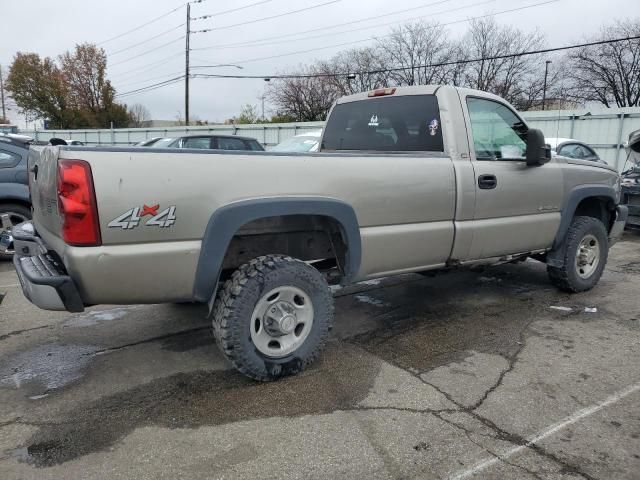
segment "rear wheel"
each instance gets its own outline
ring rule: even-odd
[[[31,219],[31,214],[29,209],[23,205],[15,204],[2,204],[0,207],[0,232],[5,231],[11,232],[11,231],[14,226]],[[13,254],[13,248],[5,253],[0,253],[0,260],[7,260],[11,258]]]
[[[576,216],[573,220],[561,249],[564,262],[562,267],[546,266],[551,282],[561,290],[571,292],[579,292],[588,290],[597,284],[602,274],[608,258],[609,243],[606,228],[600,220],[592,217],[582,216]]]
[[[250,378],[261,381],[269,381],[300,372],[317,358],[326,342],[334,315],[333,298],[325,278],[319,271],[302,261],[290,257],[278,255],[270,255],[257,258],[239,268],[225,284],[216,301],[213,313],[213,328],[216,339],[223,353],[236,369]]]

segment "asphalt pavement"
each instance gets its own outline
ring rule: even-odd
[[[0,351],[0,479],[137,478],[390,479],[640,479],[640,235],[628,234],[612,250],[604,277],[593,291],[575,295],[559,292],[548,283],[544,265],[533,261],[491,268],[481,272],[457,271],[434,277],[408,275],[367,282],[336,291],[336,321],[329,345],[319,361],[301,375],[265,385],[248,380],[229,367],[213,343],[203,307],[194,305],[96,306],[81,314],[40,311],[24,299],[10,263],[0,263]]]

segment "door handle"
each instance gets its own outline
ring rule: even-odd
[[[478,177],[478,185],[480,189],[495,189],[497,185],[497,176],[490,174],[483,174]]]

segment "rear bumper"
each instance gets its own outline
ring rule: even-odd
[[[66,271],[64,266],[55,253],[49,252],[42,240],[35,232],[31,223],[26,223],[15,228],[13,232],[15,251],[13,262],[25,297],[36,306],[46,310],[77,312],[84,312],[84,306],[77,288],[73,281]]]
[[[612,227],[609,234],[610,245],[614,245],[623,233],[628,216],[628,209],[626,205],[618,205],[616,209],[616,217]]]

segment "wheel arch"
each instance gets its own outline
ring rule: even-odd
[[[572,220],[576,213],[595,217],[603,220],[602,215],[603,209],[606,211],[614,209],[616,204],[616,192],[613,187],[606,185],[582,185],[573,188],[567,196],[561,212],[561,219],[559,227],[554,240],[554,248],[560,245],[564,240]],[[605,227],[609,230],[611,226],[605,223]]]
[[[554,240],[552,251],[547,255],[546,263],[552,266],[559,267],[564,264],[563,257],[559,254],[574,216],[579,215],[591,216],[602,220],[608,233],[611,229],[613,217],[609,215],[610,211],[615,209],[617,196],[614,187],[607,185],[580,185],[572,189],[568,194],[561,210],[561,221]]]
[[[359,226],[354,209],[347,202],[327,197],[280,197],[278,198],[264,198],[239,201],[221,207],[214,212],[208,222],[203,239],[194,282],[194,300],[202,302],[207,302],[213,299],[222,270],[222,266],[232,240],[244,225],[258,220],[281,216],[306,215],[326,217],[338,224],[346,248],[344,259],[344,283],[348,283],[355,278],[360,267],[361,255],[361,242]]]

